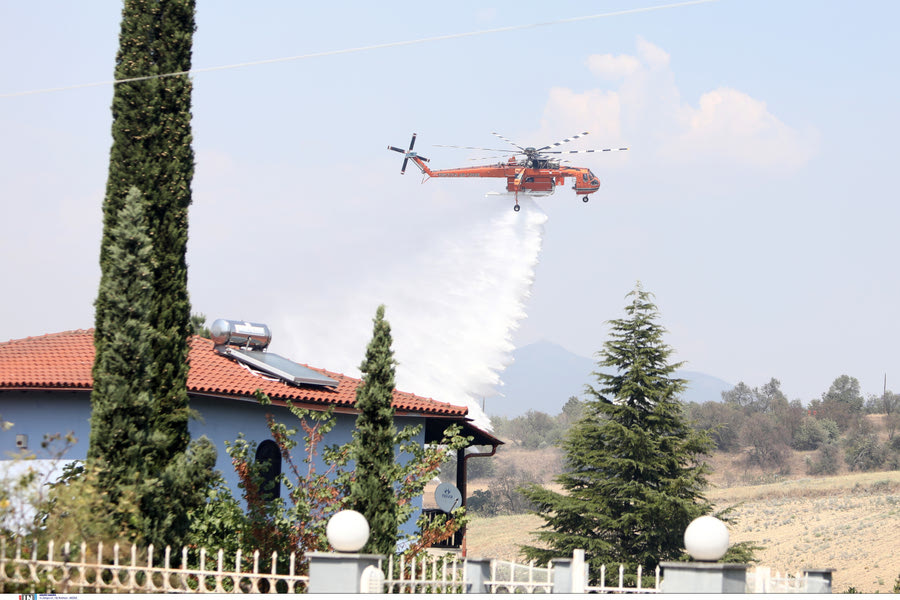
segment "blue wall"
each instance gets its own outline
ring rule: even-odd
[[[0,433],[0,460],[8,460],[16,451],[16,434],[27,434],[28,448],[39,459],[54,458],[54,452],[41,449],[41,443],[44,435],[73,433],[78,441],[64,456],[64,460],[80,460],[86,457],[89,439],[90,393],[86,391],[68,392],[36,391],[32,392],[4,391],[0,394],[0,418],[13,423],[13,427]],[[192,420],[189,426],[193,439],[205,435],[214,442],[218,453],[216,467],[223,475],[234,497],[241,498],[238,480],[225,447],[225,441],[233,442],[241,432],[255,446],[267,439],[271,439],[266,420],[266,414],[271,413],[275,419],[289,427],[298,429],[297,437],[298,445],[293,452],[294,459],[302,461],[305,457],[303,442],[304,433],[297,419],[286,408],[274,406],[262,407],[255,400],[247,401],[201,397],[191,397],[191,408],[199,413],[199,420]],[[321,442],[320,449],[327,445],[348,443],[351,439],[356,415],[337,414],[335,428]],[[415,521],[421,508],[421,497],[414,500],[416,510],[403,529],[406,534],[416,533]],[[397,417],[396,423],[398,430],[407,425],[424,425],[424,418]],[[319,455],[316,464],[317,472],[324,472],[325,468]],[[424,444],[424,430],[417,438],[420,444]],[[287,491],[282,485],[282,497],[287,499]],[[285,464],[284,473],[289,474]]]

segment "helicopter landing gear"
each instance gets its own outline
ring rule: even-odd
[[[515,206],[514,204],[514,210],[515,212],[519,212],[520,211],[520,207],[517,203]]]
[[[589,201],[589,198],[586,194],[582,199],[583,202],[586,203]]]

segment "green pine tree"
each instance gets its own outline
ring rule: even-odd
[[[598,366],[612,373],[594,371],[599,386],[586,388],[585,416],[573,426],[563,441],[566,471],[556,479],[565,492],[558,493],[533,484],[522,491],[546,522],[536,536],[549,547],[523,546],[525,556],[544,561],[557,556],[570,556],[574,549],[584,548],[594,574],[602,564],[627,564],[632,571],[639,565],[646,570],[654,569],[660,561],[679,559],[683,553],[683,534],[690,521],[711,511],[711,504],[702,496],[709,468],[701,458],[713,449],[708,435],[693,430],[685,419],[678,396],[686,382],[672,375],[680,365],[668,363],[672,351],[662,340],[664,329],[656,323],[658,311],[649,294],[638,283],[626,308],[627,317],[611,321],[611,336],[599,354]]]
[[[392,555],[397,544],[399,508],[394,487],[398,469],[395,461],[394,446],[397,433],[394,424],[394,410],[391,404],[395,385],[394,378],[396,362],[393,357],[391,329],[388,322],[384,319],[385,308],[382,304],[377,310],[374,322],[373,336],[367,348],[365,359],[360,368],[363,375],[363,383],[357,390],[356,407],[359,411],[353,436],[351,457],[355,462],[355,477],[350,486],[350,491],[346,506],[363,514],[370,525],[370,537],[364,551],[372,553]]]
[[[190,449],[188,422],[191,415],[187,393],[189,337],[192,332],[186,265],[187,219],[194,164],[190,121],[191,81],[183,72],[190,70],[195,0],[124,0],[115,78],[123,81],[115,86],[113,101],[113,137],[104,207],[104,227],[100,253],[101,281],[95,307],[95,356],[92,428],[89,463],[102,469],[101,486],[113,502],[118,495],[128,494],[140,509],[141,518],[128,524],[133,535],[156,545],[178,545],[187,529],[187,512],[202,500],[212,476],[214,450],[207,440]],[[146,243],[128,245],[135,226],[143,231]],[[141,292],[129,309],[120,298],[139,288]]]

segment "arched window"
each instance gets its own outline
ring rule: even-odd
[[[282,456],[278,444],[272,440],[265,440],[258,445],[255,456],[256,462],[260,465],[263,482],[261,493],[264,501],[270,501],[280,497],[281,486],[279,478],[282,471]]]

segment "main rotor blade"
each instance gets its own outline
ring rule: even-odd
[[[416,140],[417,134],[415,133],[413,133],[409,147],[409,151],[412,151]]]
[[[499,152],[506,153],[515,152],[511,149],[497,149],[478,147],[462,146],[450,145],[434,144],[435,147],[440,147],[460,149],[471,149],[478,150]]]
[[[405,157],[402,164],[401,170],[401,174],[404,174],[407,166],[408,160],[409,160],[408,157]]]
[[[401,153],[406,153],[406,150],[401,149],[396,147],[390,146],[386,147],[390,150]]]
[[[565,154],[586,153],[609,152],[622,151],[626,151],[630,148],[624,147],[620,148],[609,148],[598,150],[591,149],[585,150],[556,151],[545,151],[541,154]]]
[[[492,134],[506,142],[518,148],[524,152],[524,148],[496,132],[491,132]]]
[[[574,140],[589,134],[590,133],[586,131],[575,135],[571,137],[537,149],[539,152],[546,149],[553,147],[557,147],[565,143],[568,143]]]

